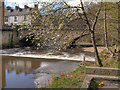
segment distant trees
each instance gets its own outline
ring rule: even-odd
[[[111,56],[115,56],[115,54],[114,50],[111,49],[111,47],[115,45],[116,46],[117,46],[119,42],[118,37],[118,3],[112,2],[104,2],[103,5],[103,7],[101,11],[100,17],[98,21],[97,28],[100,30],[96,32],[100,32],[99,31],[105,35],[103,35],[104,39],[104,44],[106,47],[108,51],[111,55]]]
[[[116,56],[114,51],[116,51],[116,48],[115,50],[111,50],[116,47],[114,46],[117,46],[119,42],[118,37],[118,3],[114,2],[103,2],[101,12],[99,16],[98,23],[97,23],[95,32],[96,34],[96,39],[98,39],[99,43],[100,44],[105,45],[108,51],[111,55],[112,56]],[[97,4],[93,5],[95,4],[89,6],[91,7],[88,9],[88,15],[91,21],[92,20],[93,22],[94,14],[92,13],[95,13],[97,8],[99,7],[99,4]]]
[[[119,25],[118,24],[119,19],[118,21],[118,14],[119,16],[118,12],[119,13],[118,9],[119,11],[118,3],[106,3],[106,8],[105,6],[106,10],[106,20],[105,18],[106,22],[106,26],[108,29],[107,28],[108,33],[109,33],[111,34],[107,36],[110,37],[111,37],[112,41],[111,39],[112,43],[111,41],[112,44],[110,44],[109,40],[110,41],[108,37],[108,44],[109,48],[108,46],[108,50],[111,54],[113,56],[111,57],[116,56],[116,51],[118,44],[119,42],[120,44],[118,36],[119,31],[118,33],[119,26],[118,28]],[[110,49],[110,45],[112,46],[116,46],[114,48],[114,50]]]
[[[108,40],[108,32],[107,27],[108,29],[107,24],[107,19],[106,6],[106,1],[104,4],[104,29],[105,41],[105,45],[107,49],[107,51],[111,53],[112,55],[113,57],[114,55],[114,51],[113,53],[111,49],[110,51]]]

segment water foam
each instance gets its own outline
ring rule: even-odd
[[[45,54],[35,54],[28,52],[18,52],[13,54],[7,54],[3,53],[0,55],[6,56],[10,56],[19,57],[23,57],[36,58],[41,58],[52,59],[56,59],[69,60],[82,61],[83,61],[83,60],[85,56],[85,60],[88,61],[95,61],[95,58],[92,56],[85,55],[84,53],[79,53],[78,55],[74,55],[70,56],[71,55],[65,52],[62,52],[62,55],[55,55],[54,53],[50,52],[49,52]],[[5,51],[4,50],[4,52],[5,52]]]

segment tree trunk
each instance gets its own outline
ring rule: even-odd
[[[105,9],[104,14],[104,29],[105,41],[105,45],[107,49],[108,53],[109,51],[112,57],[114,56],[114,53],[110,50],[108,42],[108,38],[107,35],[108,37],[107,30],[107,26],[106,13],[106,3],[105,1],[104,11]]]
[[[104,10],[105,8],[104,17],[104,29],[105,41],[105,45],[108,51],[109,51],[108,44],[107,31],[107,27],[106,14],[106,1],[105,3],[105,7]]]
[[[80,0],[82,8],[83,13],[85,17],[87,25],[88,25],[89,31],[91,35],[91,38],[93,45],[95,56],[95,57],[97,60],[100,67],[102,67],[103,66],[98,54],[98,50],[97,49],[95,40],[95,36],[94,32],[95,28],[98,18],[99,15],[102,7],[102,1],[101,3],[101,7],[99,9],[95,18],[95,20],[92,26],[92,29],[88,19],[87,15],[85,11],[84,6],[82,2],[82,0]]]
[[[94,31],[91,31],[91,38],[93,45],[95,55],[95,59],[96,58],[99,65],[101,68],[103,66],[99,56],[96,44],[95,40],[95,36]]]

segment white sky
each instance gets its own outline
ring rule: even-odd
[[[24,5],[28,5],[28,6],[33,7],[34,6],[32,2],[35,2],[35,1],[40,1],[40,2],[49,2],[50,1],[52,2],[52,1],[62,1],[62,0],[5,0],[7,6],[11,6],[11,7],[14,7],[16,5],[18,6],[18,5],[22,8],[24,7]],[[80,0],[63,0],[68,2],[68,4],[73,5],[74,6],[75,5],[75,6],[77,5],[80,4]],[[120,0],[106,0],[106,1],[120,1]],[[83,0],[84,1],[90,2],[91,0]],[[101,0],[94,0],[94,1],[101,1]],[[1,0],[0,0],[1,1]],[[93,0],[92,0],[93,1]],[[16,3],[16,4],[15,4]]]
[[[5,0],[7,6],[11,6],[14,7],[14,5],[18,5],[17,6],[19,5],[22,9],[24,6],[25,5],[29,5],[27,6],[33,7],[34,6],[32,2],[38,1],[43,2],[47,2],[51,1],[49,2],[56,1],[62,1],[60,0]],[[79,0],[63,0],[69,2],[68,4],[73,5],[79,5],[77,4],[81,1]],[[17,4],[15,4],[15,3],[16,3]]]

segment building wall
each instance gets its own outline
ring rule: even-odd
[[[2,2],[0,0],[0,27],[2,24]]]
[[[2,39],[1,37],[0,40],[1,41],[3,42],[0,42],[0,46],[4,46],[2,47],[7,46],[9,46],[11,44],[11,40],[13,33],[12,31],[0,31],[0,35],[2,35]]]
[[[25,15],[21,16],[18,16],[19,20],[18,18],[18,24],[22,24],[26,25],[31,24],[31,16],[29,15]],[[24,20],[24,17],[26,17],[26,20]]]
[[[16,16],[17,17],[17,22],[14,21],[14,18],[15,16],[9,16],[8,20],[9,21],[4,23],[7,25],[9,25],[14,24],[12,25],[18,24],[16,25],[21,24],[27,25],[32,23],[31,22],[30,17],[31,19],[30,15],[25,15],[26,16],[26,20],[24,20],[24,15],[21,16]]]
[[[5,24],[10,25],[14,24],[12,25],[17,24],[18,24],[18,23],[20,19],[18,17],[20,16],[16,16],[18,20],[16,23],[14,20],[14,16],[9,16],[8,21],[9,22],[5,22]]]

